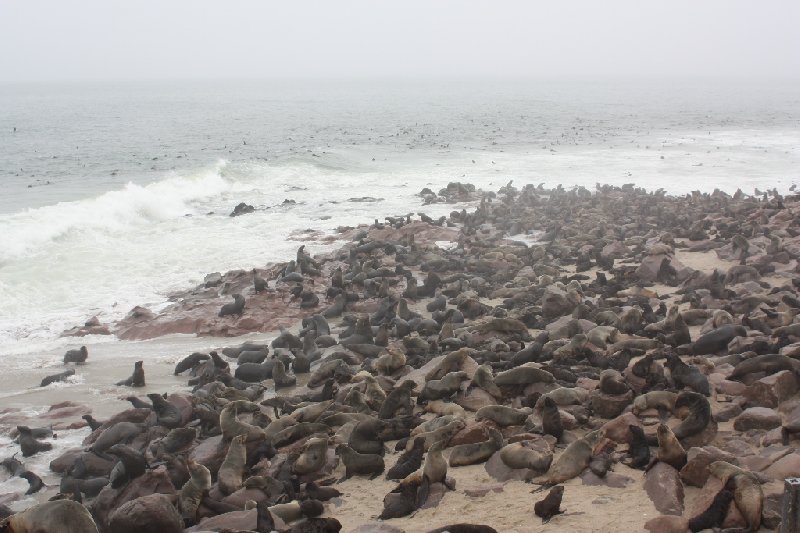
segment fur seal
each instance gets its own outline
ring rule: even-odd
[[[422,464],[422,459],[424,455],[424,448],[425,438],[418,437],[413,439],[411,449],[403,452],[393,467],[389,469],[386,475],[386,479],[395,480],[403,479],[420,468]]]
[[[496,398],[502,398],[502,393],[494,381],[494,377],[491,368],[487,363],[483,365],[479,366],[472,378],[472,384],[483,390]]]
[[[237,417],[239,411],[251,411],[259,408],[258,406],[246,401],[235,401],[230,403],[220,412],[219,424],[224,439],[229,440],[238,435],[246,435],[246,442],[264,439],[266,435],[262,428],[240,421]]]
[[[174,370],[174,375],[178,375],[188,370],[192,369],[201,364],[201,363],[210,359],[209,355],[197,352],[194,352],[177,363],[177,364]]]
[[[147,462],[143,454],[127,445],[123,444],[116,444],[108,449],[108,453],[113,455],[118,458],[118,462],[114,467],[110,475],[111,487],[115,489],[121,488],[130,481],[144,474],[147,468]]]
[[[686,364],[676,354],[668,354],[666,360],[665,366],[670,370],[670,375],[676,386],[679,390],[687,387],[706,396],[710,396],[710,388],[708,378],[695,366]]]
[[[679,471],[687,463],[687,453],[671,429],[666,424],[660,423],[657,428],[658,448],[655,460],[651,462],[650,468],[654,465],[656,461],[665,462],[674,468]]]
[[[135,364],[133,373],[130,377],[115,384],[118,386],[141,387],[145,387],[145,376],[143,368],[143,361],[136,361]]]
[[[304,448],[295,461],[292,466],[293,472],[299,475],[309,474],[317,471],[323,467],[327,460],[327,454],[328,440],[325,438],[310,438],[306,443]]]
[[[542,417],[542,431],[546,434],[551,435],[560,441],[564,432],[560,413],[555,401],[550,396],[545,396],[544,398],[541,417]]]
[[[413,410],[413,405],[411,401],[411,394],[417,385],[413,380],[405,380],[400,385],[395,387],[387,396],[377,416],[381,419],[388,419],[394,417],[398,411],[402,409],[407,414],[411,414]]]
[[[528,469],[540,472],[548,470],[551,465],[553,457],[552,452],[542,453],[536,450],[526,447],[522,442],[516,442],[504,446],[500,451],[500,458],[507,467],[514,469]]]
[[[373,479],[383,473],[385,468],[383,457],[377,454],[364,454],[357,452],[345,444],[340,444],[336,449],[336,453],[340,456],[345,466],[345,474],[343,480],[355,475],[370,475],[369,479]]]
[[[724,325],[707,333],[698,338],[692,345],[692,353],[695,355],[713,355],[726,350],[729,343],[736,337],[743,337],[747,336],[747,331],[743,326],[729,325]]]
[[[747,527],[741,530],[745,533],[757,531],[760,527],[763,508],[763,491],[757,478],[751,473],[724,461],[715,461],[708,466],[711,474],[718,478],[728,487],[728,481],[733,480],[734,498],[737,507],[747,522]]]
[[[88,510],[80,503],[67,499],[48,501],[31,507],[23,511],[13,515],[0,522],[0,531],[12,533],[28,533],[49,532],[70,533],[98,533],[98,529]]]
[[[530,414],[525,411],[521,411],[510,407],[498,405],[489,405],[481,408],[476,412],[475,419],[477,421],[484,419],[489,419],[496,423],[502,427],[512,426],[524,424]]]
[[[443,526],[426,532],[427,533],[499,533],[495,529],[489,526],[480,524],[473,524],[460,523]]]
[[[103,423],[98,421],[92,417],[93,416],[86,414],[88,415],[83,415],[81,418],[85,420],[91,431],[94,431],[101,427]]]
[[[306,483],[304,489],[306,494],[309,498],[320,501],[327,501],[333,498],[339,497],[343,494],[336,489],[331,487],[317,485],[314,481]]]
[[[127,443],[140,434],[144,428],[144,424],[139,424],[123,421],[115,424],[103,430],[97,438],[91,445],[90,450],[96,454],[101,455],[112,446],[119,443]]]
[[[276,359],[272,368],[272,378],[274,382],[275,389],[293,387],[297,384],[297,380],[296,376],[290,376],[287,374],[285,365],[280,359]]]
[[[183,518],[187,525],[192,525],[196,522],[197,514],[197,510],[206,493],[211,489],[212,484],[210,471],[203,465],[195,462],[189,458],[187,465],[190,474],[190,478],[181,488],[179,500],[179,506]]]
[[[260,276],[258,274],[256,269],[252,269],[253,279],[254,290],[256,294],[265,291],[269,290],[268,282]]]
[[[678,396],[676,393],[669,391],[653,391],[637,396],[634,400],[632,410],[635,415],[637,415],[645,410],[653,408],[657,409],[661,412],[667,411],[671,414],[675,409],[675,403]]]
[[[50,443],[38,441],[33,435],[29,427],[21,425],[16,427],[19,433],[18,438],[23,457],[29,457],[43,451],[48,451],[52,449],[52,444]]]
[[[543,524],[549,522],[552,517],[564,512],[560,510],[564,489],[564,485],[557,485],[559,486],[552,487],[544,499],[539,501],[534,504],[534,513],[541,518]]]
[[[736,364],[734,370],[729,379],[739,379],[752,373],[760,372],[764,372],[768,374],[773,374],[783,370],[788,370],[793,371],[796,375],[800,374],[800,362],[787,356],[776,354],[767,354],[753,357],[740,362]]]
[[[543,487],[555,485],[573,478],[579,475],[590,463],[594,448],[603,436],[602,430],[595,430],[588,433],[583,437],[569,444],[565,450],[552,465],[548,471],[546,479],[543,484]]]
[[[677,397],[673,408],[677,411],[686,408],[690,409],[687,417],[677,426],[673,430],[674,434],[679,440],[702,432],[709,424],[712,417],[710,404],[707,398],[700,394],[688,391],[682,391]]]
[[[48,376],[47,376],[41,380],[40,387],[45,387],[53,383],[65,381],[68,378],[76,374],[74,369],[69,369],[64,372]]]
[[[65,354],[63,358],[63,364],[72,363],[80,364],[85,363],[88,357],[88,351],[86,346],[81,346],[80,349],[74,350],[68,350]]]
[[[617,370],[611,369],[605,369],[600,374],[599,390],[605,394],[612,395],[622,395],[627,394],[630,389],[629,386],[621,374]]]
[[[217,473],[217,483],[220,490],[223,494],[227,495],[231,494],[241,488],[243,482],[244,470],[246,463],[246,452],[245,441],[246,435],[242,434],[232,438],[230,443],[224,460]]]
[[[449,373],[439,380],[431,380],[427,382],[418,397],[418,401],[437,400],[449,398],[460,390],[462,381],[469,379],[466,372],[462,371],[457,371]]]
[[[417,508],[425,504],[430,494],[430,488],[433,483],[445,483],[448,465],[442,455],[442,451],[446,443],[440,441],[433,445],[428,451],[423,468],[422,479],[417,495]]]
[[[240,293],[236,293],[232,295],[234,302],[223,305],[220,310],[218,314],[219,317],[222,317],[230,315],[237,315],[242,316],[245,305],[245,299]]]
[[[503,447],[504,443],[503,435],[496,429],[490,427],[489,434],[489,439],[483,442],[463,444],[453,447],[449,457],[449,465],[452,467],[469,465],[484,462],[489,459],[492,455]]]
[[[177,407],[166,400],[161,394],[151,393],[146,396],[152,400],[153,408],[157,415],[157,423],[169,429],[174,429],[180,426],[182,421],[182,416],[180,411]]]
[[[504,387],[525,386],[530,384],[539,382],[544,383],[552,383],[555,381],[554,377],[550,372],[525,364],[497,374],[494,380],[495,384],[500,387]]]

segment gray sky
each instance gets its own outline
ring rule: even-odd
[[[280,2],[230,0],[134,0],[3,0],[0,4],[0,81],[111,79],[357,77],[704,77],[800,78],[800,0],[616,0],[546,1],[356,0],[288,1]]]

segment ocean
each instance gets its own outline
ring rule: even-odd
[[[313,255],[339,245],[320,240],[340,227],[421,211],[435,217],[466,206],[438,204],[424,207],[418,194],[425,187],[438,190],[455,180],[494,190],[509,182],[570,186],[630,183],[675,194],[718,188],[727,191],[775,188],[785,192],[800,180],[800,84],[793,83],[464,81],[426,82],[362,81],[260,81],[14,85],[0,85],[0,344],[2,406],[33,417],[64,398],[88,404],[101,416],[123,408],[126,391],[111,384],[128,376],[134,360],[144,359],[149,383],[146,392],[162,392],[185,384],[185,378],[171,377],[172,365],[187,353],[238,341],[180,336],[143,342],[122,342],[107,336],[64,338],[61,332],[96,315],[106,324],[124,316],[134,305],[162,308],[172,291],[195,286],[210,272],[257,267],[293,257],[301,236],[316,235],[316,240],[302,241]],[[40,378],[61,371],[64,350],[89,345],[90,361],[69,382],[38,389]],[[28,467],[48,477],[47,462],[66,446],[78,444],[87,430],[64,431],[56,450],[33,459]],[[254,205],[256,212],[233,218],[228,215],[239,201]],[[0,492],[15,491],[13,478],[0,484]],[[0,434],[0,450],[15,447]]]

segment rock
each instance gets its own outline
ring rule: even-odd
[[[589,399],[589,405],[596,415],[602,418],[611,419],[618,417],[633,400],[633,392],[631,391],[625,394],[616,396],[605,394],[597,390],[590,392]]]
[[[188,532],[217,531],[224,529],[236,531],[236,530],[255,531],[257,520],[257,509],[249,509],[251,510],[236,511],[225,513],[209,518],[202,520],[195,526],[184,531]],[[276,529],[282,532],[283,528],[279,526],[278,521],[285,525],[277,516],[273,515],[275,522]]]
[[[665,281],[669,279],[671,268],[671,258],[665,254],[658,254],[654,255],[649,255],[643,258],[642,262],[633,274],[641,280],[646,282]]]
[[[87,506],[101,531],[109,531],[109,521],[110,515],[124,504],[145,496],[156,494],[164,494],[168,496],[176,496],[176,492],[165,467],[161,466],[153,470],[147,471],[142,475],[134,479],[121,489],[114,489],[109,485],[103,488],[96,498]]]
[[[722,484],[720,480],[713,476],[709,476],[708,480],[702,488],[690,499],[686,513],[686,516],[692,518],[698,515],[708,509],[717,493],[723,488]],[[745,523],[743,518],[736,505],[732,502],[729,508],[728,514],[722,525],[726,528],[744,527]]]
[[[738,396],[744,394],[748,387],[743,383],[737,381],[733,381],[725,379],[715,380],[710,380],[718,393],[733,396]],[[712,376],[719,376],[719,374],[712,374]]]
[[[743,411],[740,405],[736,403],[730,403],[719,409],[719,411],[713,415],[713,419],[718,422],[726,422],[740,415]]]
[[[751,407],[746,410],[734,420],[734,429],[738,431],[743,432],[753,429],[763,429],[768,430],[781,426],[781,418],[779,414],[772,409],[764,407]]]
[[[800,471],[800,454],[792,453],[774,462],[773,464],[763,471],[763,474],[772,479],[781,480],[792,477],[796,477]]]
[[[74,417],[80,417],[84,415],[92,413],[92,409],[87,405],[69,401],[65,401],[51,406],[46,413],[39,415],[38,418],[53,420]]]
[[[680,516],[664,515],[652,519],[645,523],[644,528],[651,533],[686,533],[688,530],[688,519]]]
[[[251,205],[245,203],[245,202],[241,202],[236,205],[232,212],[230,213],[230,217],[234,217],[254,212],[255,208]]]
[[[212,472],[216,472],[219,468],[224,460],[227,453],[227,446],[223,441],[222,434],[205,439],[201,443],[191,450],[189,458],[194,461],[207,467]]]
[[[172,503],[172,498],[163,494],[151,494],[123,504],[111,513],[109,524],[110,530],[116,533],[182,533],[184,528],[183,521],[180,514]]]
[[[601,428],[604,432],[605,437],[621,444],[626,444],[630,442],[631,436],[629,425],[641,426],[639,419],[632,412],[627,412],[605,423]]]
[[[658,511],[665,514],[677,515],[681,515],[683,511],[684,491],[678,471],[668,464],[659,461],[648,473],[645,480],[645,490]]]
[[[607,472],[604,478],[599,477],[588,469],[586,469],[580,476],[583,484],[590,486],[604,486],[612,488],[624,488],[629,484],[635,482],[632,478],[612,472]]]
[[[689,485],[700,487],[704,486],[710,474],[708,467],[713,461],[725,461],[734,464],[735,460],[734,455],[712,446],[704,447],[693,447],[688,450],[687,455],[687,464],[681,469],[680,474],[682,480]]]
[[[743,395],[755,406],[773,408],[778,406],[782,402],[790,398],[798,392],[798,384],[794,373],[788,370],[786,370],[767,376],[758,380],[747,388]]]
[[[717,422],[712,419],[706,427],[699,433],[681,439],[682,444],[687,451],[690,447],[701,447],[709,444],[714,441],[717,434],[718,426]]]

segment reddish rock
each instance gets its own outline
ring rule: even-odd
[[[177,392],[171,394],[167,397],[167,401],[177,407],[181,413],[181,425],[184,425],[191,421],[193,417],[193,406],[191,401],[192,395],[188,393]]]
[[[173,498],[163,494],[151,494],[123,504],[111,513],[109,521],[110,530],[116,533],[182,533],[184,528],[183,520],[180,514],[172,503]]]
[[[605,423],[601,428],[604,432],[605,437],[621,444],[625,444],[629,443],[632,436],[629,429],[629,425],[641,426],[639,419],[632,412],[627,412]]]
[[[734,455],[712,446],[704,447],[693,447],[688,450],[687,455],[687,464],[680,470],[681,479],[689,485],[700,487],[704,486],[710,474],[708,467],[713,461],[724,461],[735,464],[735,459]]]
[[[761,473],[772,479],[781,480],[791,477],[797,477],[800,472],[800,454],[792,453],[779,459]]]
[[[51,420],[73,417],[80,417],[87,414],[91,414],[92,410],[88,405],[76,403],[70,401],[66,401],[51,406],[47,412],[38,416],[40,418]]]
[[[743,411],[741,407],[736,403],[729,403],[720,408],[713,416],[713,419],[718,422],[726,422],[740,415]]]
[[[189,458],[194,461],[207,467],[212,473],[217,471],[224,460],[227,453],[227,446],[223,441],[222,435],[218,435],[203,440],[199,445],[192,449]]]
[[[497,400],[487,392],[482,389],[474,387],[465,392],[459,392],[456,396],[455,403],[470,411],[477,411],[483,407],[497,404]]]
[[[631,391],[622,395],[611,395],[605,394],[597,390],[590,392],[589,399],[589,405],[596,415],[602,418],[611,419],[618,417],[633,400],[633,392]]]
[[[720,480],[714,476],[710,476],[704,486],[689,501],[686,516],[692,518],[698,515],[708,509],[717,493],[721,490],[723,486]],[[746,525],[744,519],[733,501],[729,508],[727,517],[723,523],[723,527],[730,528],[744,527]]]
[[[712,419],[706,427],[699,433],[681,439],[682,443],[687,450],[691,447],[699,447],[707,445],[714,441],[717,434],[718,428],[717,422]]]
[[[781,426],[781,418],[779,414],[772,409],[764,407],[751,407],[746,410],[734,420],[734,429],[738,431],[743,432],[752,429],[763,429],[768,430]]]
[[[645,480],[645,490],[658,511],[665,514],[677,515],[681,515],[683,511],[684,491],[678,471],[668,464],[659,461],[648,473]]]
[[[733,396],[738,396],[744,394],[748,387],[743,383],[737,381],[733,381],[725,379],[719,379],[715,380],[710,380],[714,387],[718,393]],[[712,376],[719,376],[722,374],[712,374]]]
[[[96,498],[87,506],[101,531],[109,531],[109,520],[112,513],[126,503],[142,497],[158,493],[172,497],[176,497],[176,491],[165,468],[163,466],[147,472],[136,478],[121,489],[114,489],[109,485],[103,488]]]
[[[651,533],[686,533],[688,530],[688,519],[680,516],[664,515],[652,519],[645,523],[644,528]]]
[[[743,395],[755,406],[775,408],[782,402],[790,398],[798,392],[798,383],[794,373],[788,370],[785,370],[760,379],[748,387]]]

